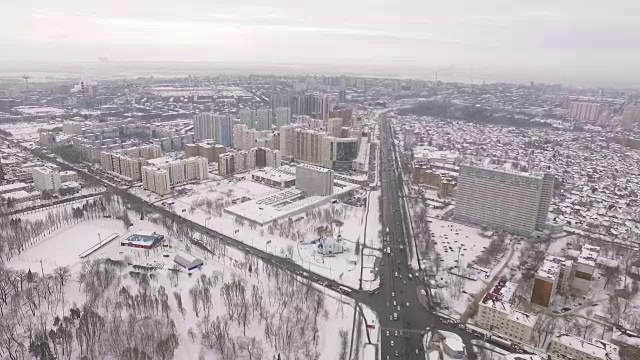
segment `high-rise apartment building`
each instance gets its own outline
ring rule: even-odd
[[[526,164],[490,159],[465,161],[460,167],[456,196],[455,217],[461,220],[502,229],[520,234],[530,235],[536,230],[540,230],[544,228],[552,195],[555,176],[549,173],[534,173],[521,171],[526,169]]]
[[[168,194],[171,190],[170,180],[169,173],[167,170],[151,166],[146,166],[142,168],[142,180],[143,188],[150,191],[155,193],[161,196]]]
[[[544,307],[549,307],[558,292],[565,292],[569,288],[572,277],[573,267],[573,261],[560,257],[548,256],[537,271],[535,276],[533,289],[531,297],[531,303]]]
[[[245,125],[250,129],[251,129],[255,128],[256,116],[256,112],[255,110],[247,109],[241,109],[239,112],[240,122]]]
[[[327,122],[327,129],[328,135],[338,137],[340,137],[343,125],[343,119],[338,117],[334,118],[329,118]]]
[[[210,113],[202,113],[195,115],[193,120],[195,136],[196,140],[200,140],[211,139],[224,146],[228,147],[232,145],[232,131],[233,121],[229,115],[222,115]]]
[[[569,118],[574,119],[580,121],[596,121],[604,109],[601,104],[597,103],[583,102],[571,102],[569,105]]]
[[[179,185],[192,180],[203,180],[208,178],[208,161],[203,157],[198,156],[185,159],[171,159],[161,158],[148,161],[149,165],[142,168],[142,178],[143,188],[159,194],[163,195],[169,192],[171,186]]]
[[[61,180],[59,171],[57,170],[46,167],[36,167],[32,169],[32,173],[34,185],[35,188],[40,191],[58,191],[61,186]]]
[[[308,195],[314,195],[327,196],[333,194],[333,190],[334,174],[333,170],[327,169],[325,168],[307,164],[300,164],[296,166],[296,180],[295,182],[296,188],[304,192]]]
[[[145,145],[109,152],[101,152],[99,157],[101,166],[105,171],[117,174],[135,181],[140,180],[142,175],[141,171],[141,167],[145,165],[146,160],[157,158],[161,156],[161,151],[159,146],[155,145]]]
[[[278,132],[269,130],[261,131],[250,129],[244,124],[236,124],[233,129],[234,148],[241,150],[247,150],[256,147],[264,147],[276,150],[280,148],[280,137]]]
[[[277,167],[281,166],[281,158],[280,151],[266,148],[252,148],[252,149],[226,153],[220,156],[218,163],[218,167],[219,175],[224,176],[228,176],[261,167]]]
[[[278,129],[283,126],[288,125],[291,121],[291,109],[288,107],[278,107],[276,108],[275,109],[275,124]]]
[[[413,148],[414,140],[414,129],[410,127],[406,127],[403,131],[403,147],[405,151],[409,151]]]
[[[338,102],[341,103],[346,103],[347,98],[346,95],[346,90],[342,89],[343,90],[339,90],[338,95]]]
[[[289,155],[297,159],[310,163],[318,164],[322,164],[323,160],[322,155],[324,139],[327,135],[326,132],[312,130],[296,129],[293,134],[294,138],[294,145],[293,154]]]
[[[271,109],[267,108],[262,108],[257,110],[256,115],[256,129],[260,131],[271,130],[273,123],[273,114]]]
[[[359,140],[358,138],[339,138],[332,136],[327,136],[323,138],[322,151],[322,159],[320,163],[322,166],[336,170],[341,170],[346,171],[351,170],[354,160],[357,159],[360,147]]]
[[[343,126],[347,126],[349,127],[353,126],[353,122],[352,119],[353,113],[352,109],[348,108],[338,108],[336,109],[335,109],[329,113],[329,118],[342,118],[343,120]]]

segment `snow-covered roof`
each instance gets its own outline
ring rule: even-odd
[[[200,266],[204,264],[202,260],[190,254],[183,251],[181,251],[176,254],[174,258],[174,262],[190,270],[196,267]]]
[[[20,190],[28,187],[28,185],[24,183],[20,182],[16,182],[16,183],[9,184],[0,186],[0,193],[4,193],[13,191],[14,190]]]
[[[535,275],[539,278],[544,279],[549,281],[553,281],[560,271],[561,267],[566,266],[571,266],[573,262],[562,257],[551,256],[547,256]]]
[[[608,360],[619,360],[619,347],[603,340],[595,339],[591,342],[585,340],[568,334],[560,334],[552,340],[566,346],[599,359]]]
[[[34,198],[39,196],[39,192],[37,191],[32,192],[28,192],[24,190],[20,190],[13,192],[2,195],[7,198],[20,199],[30,198]]]
[[[596,260],[598,256],[600,249],[599,247],[590,245],[584,245],[581,250],[580,254],[577,261],[579,263],[591,266],[595,266]]]
[[[160,241],[164,239],[163,235],[156,234],[155,232],[147,231],[142,231],[130,235],[130,236],[122,241],[124,243],[133,244],[131,245],[149,246],[153,245],[156,241]]]

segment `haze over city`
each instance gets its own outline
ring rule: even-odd
[[[307,2],[279,0],[266,3],[257,1],[225,1],[208,4],[195,1],[126,1],[92,2],[69,0],[53,2],[39,0],[28,2],[11,2],[4,5],[0,27],[0,44],[3,48],[2,62],[10,69],[26,63],[63,63],[94,62],[105,56],[115,62],[211,62],[214,66],[261,69],[273,64],[286,65],[301,73],[335,68],[335,74],[364,68],[373,73],[432,78],[432,70],[454,64],[457,70],[443,75],[459,81],[491,81],[540,82],[608,86],[633,86],[640,76],[634,65],[640,62],[640,4],[634,1],[618,0],[606,2],[591,0],[517,2],[498,0],[464,1],[337,1]]]

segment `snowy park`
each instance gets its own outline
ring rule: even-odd
[[[269,359],[280,354],[283,359],[297,358],[336,359],[346,352],[364,353],[367,324],[376,324],[375,314],[365,310],[366,321],[359,316],[354,322],[354,304],[351,299],[308,282],[260,260],[225,246],[213,239],[202,240],[211,245],[209,252],[190,244],[185,237],[176,235],[155,218],[140,220],[134,213],[115,217],[109,209],[119,209],[119,204],[107,204],[105,211],[99,214],[76,216],[75,221],[39,238],[16,254],[10,256],[6,267],[0,267],[0,288],[9,290],[10,295],[24,297],[27,312],[17,312],[0,326],[0,335],[12,326],[17,340],[26,342],[27,330],[18,325],[38,316],[57,334],[73,330],[69,338],[56,344],[55,351],[59,358],[78,358],[82,355],[92,358],[99,354],[113,359],[132,352],[147,354],[150,358],[227,359]],[[155,233],[165,235],[165,241],[150,250],[120,245],[121,241],[136,233]],[[186,254],[202,260],[203,265],[189,271],[175,263],[176,254]],[[6,287],[15,276],[26,276],[28,292],[14,293]],[[92,336],[74,339],[75,329],[84,329],[100,323],[92,331]],[[0,301],[3,312],[11,314],[14,305]],[[83,259],[79,256],[91,249],[96,249]],[[23,351],[13,345],[12,351]],[[102,239],[112,239],[101,244]]]

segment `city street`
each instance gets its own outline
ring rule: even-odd
[[[409,219],[403,214],[402,177],[398,170],[400,165],[396,163],[392,133],[387,119],[382,115],[381,122],[381,153],[380,157],[382,173],[383,199],[383,229],[388,229],[388,234],[385,238],[384,245],[385,254],[380,268],[381,284],[381,292],[364,301],[377,311],[382,327],[381,349],[382,359],[424,359],[422,337],[427,328],[445,330],[457,333],[463,338],[469,353],[471,349],[470,341],[474,338],[471,334],[452,325],[443,324],[437,317],[418,300],[417,286],[424,285],[424,278],[421,272],[410,268],[409,246],[415,251],[415,244],[409,241],[405,230]],[[475,358],[472,354],[468,358]]]

